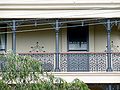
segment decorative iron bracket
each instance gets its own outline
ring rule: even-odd
[[[42,49],[44,49],[44,46],[40,46],[38,42],[36,42],[36,45],[31,47],[32,50],[28,52],[46,52]]]
[[[119,46],[117,44],[116,46],[112,40],[111,43],[111,52],[119,52],[119,48],[118,50]],[[107,52],[107,50],[104,51]],[[106,47],[107,49],[107,46]]]
[[[53,25],[52,25],[54,30],[56,31],[54,32],[59,32],[59,31],[63,24],[60,22],[59,22],[58,18]]]
[[[18,26],[22,24],[22,22],[15,20],[10,21],[12,22],[6,22],[6,24],[7,24],[9,28],[13,29],[13,21],[15,21],[15,24],[16,30]]]

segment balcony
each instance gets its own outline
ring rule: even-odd
[[[114,72],[119,72],[120,70],[120,53],[105,53],[87,52],[80,53],[78,52],[68,52],[64,53],[59,53],[59,66],[60,72],[107,72],[108,64],[108,54],[110,55],[111,65],[113,73]],[[45,71],[53,71],[51,72],[55,71],[56,64],[54,63],[56,62],[55,58],[56,54],[54,53],[20,53],[18,54],[25,56],[23,55],[28,55],[36,59],[41,61],[42,62],[42,66]]]
[[[19,55],[23,56],[28,55],[26,56],[30,56],[42,62],[42,66],[44,70],[51,74],[52,73],[55,77],[59,77],[62,78],[68,82],[70,82],[77,78],[85,82],[86,83],[91,84],[96,83],[105,83],[107,84],[112,82],[112,83],[116,84],[120,82],[120,53],[105,53],[87,52],[73,52],[59,53],[59,57],[58,55],[59,61],[59,69],[60,69],[57,73],[56,70],[56,58],[57,54],[55,53],[45,53],[47,52],[40,53],[38,52],[34,53],[30,52],[32,53],[19,53]],[[111,59],[111,65],[112,71],[107,71],[108,67],[108,55],[110,55]],[[1,70],[4,64],[5,64],[4,60],[1,60],[0,63],[0,68]]]

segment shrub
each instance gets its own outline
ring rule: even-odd
[[[0,90],[89,90],[88,86],[83,82],[78,79],[76,79],[72,82],[71,83],[67,83],[66,81],[61,78],[57,78],[52,75],[53,74],[44,73],[44,75],[41,67],[42,63],[28,56],[22,56],[11,53],[5,55],[0,57],[1,66],[1,74],[2,80],[0,80]]]

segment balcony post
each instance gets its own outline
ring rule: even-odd
[[[55,25],[55,30],[56,40],[56,44],[55,45],[56,49],[55,60],[56,60],[55,63],[55,71],[58,72],[60,71],[59,64],[59,28],[60,30],[59,25],[59,21],[57,19]]]
[[[108,85],[108,90],[112,90],[112,86],[110,85]]]
[[[14,19],[12,22],[12,49],[13,53],[16,53],[16,21]]]
[[[107,71],[112,71],[111,62],[111,32],[112,28],[111,30],[112,25],[111,27],[111,22],[109,18],[107,21],[106,29],[107,27]]]

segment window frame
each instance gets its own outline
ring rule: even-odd
[[[69,45],[69,36],[68,29],[69,31],[69,26],[73,26],[71,25],[75,26],[79,24],[67,24],[68,28],[67,26],[67,49],[68,53],[70,51],[87,51],[88,53],[89,49],[89,26],[78,26],[81,27],[86,27],[87,29],[87,36],[86,38],[87,42],[86,40],[87,45],[87,49],[85,50],[80,49],[70,50]],[[74,26],[73,28],[75,28]]]

